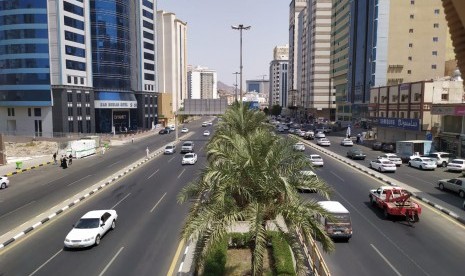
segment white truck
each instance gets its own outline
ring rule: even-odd
[[[396,151],[397,155],[401,158],[403,162],[408,162],[411,158],[409,157],[416,155],[417,155],[421,156],[426,155],[433,151],[432,145],[432,141],[428,140],[410,140],[406,141],[397,141],[396,144]]]

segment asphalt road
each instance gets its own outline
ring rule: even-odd
[[[396,173],[386,173],[386,175],[421,191],[418,195],[428,198],[448,209],[454,212],[463,218],[465,218],[465,213],[462,206],[464,199],[459,197],[457,193],[439,190],[437,184],[438,180],[460,177],[460,173],[446,171],[446,168],[439,167],[433,171],[423,171],[412,167],[408,167],[406,163],[401,166],[397,168]],[[347,153],[352,147],[346,147],[339,145],[343,137],[332,136],[330,133],[327,137],[331,142],[331,146],[324,148],[345,157]],[[367,156],[365,160],[354,160],[354,161],[367,167],[369,166],[369,162],[377,158],[377,156],[384,154],[382,151],[375,151],[368,147],[355,144],[353,148],[360,148]],[[316,140],[308,142],[316,144]]]
[[[325,161],[325,167],[316,169],[316,174],[334,188],[334,192],[331,199],[341,202],[351,213],[354,234],[348,243],[342,242],[337,242],[335,252],[323,255],[333,276],[354,275],[435,275],[463,275],[463,259],[457,256],[465,256],[465,227],[443,214],[421,203],[422,211],[420,222],[410,226],[404,221],[399,219],[389,220],[384,219],[381,211],[370,206],[368,197],[369,191],[384,184],[334,159],[307,148],[306,153],[319,153]],[[319,200],[314,194],[303,194],[305,198]],[[340,147],[336,145],[330,147]]]
[[[173,155],[165,155],[159,156],[92,197],[68,211],[42,228],[0,252],[0,276],[12,275],[166,275],[180,240],[180,232],[190,204],[179,205],[176,200],[176,196],[183,187],[198,176],[199,169],[204,165],[206,158],[203,149],[207,138],[202,136],[202,129],[198,128],[190,140],[196,141],[196,151],[200,160],[194,166],[181,166],[182,155],[178,152]],[[97,247],[79,250],[64,250],[63,241],[71,226],[85,213],[91,209],[116,209],[119,216],[116,228],[103,237],[101,244]]]

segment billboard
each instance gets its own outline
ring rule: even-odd
[[[383,127],[397,128],[407,130],[416,131],[420,131],[420,119],[395,118],[377,118],[378,124],[378,126]]]

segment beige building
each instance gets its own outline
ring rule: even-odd
[[[162,11],[157,11],[157,59],[158,81],[159,103],[165,103],[163,108],[158,107],[158,114],[170,120],[174,119],[174,112],[183,107],[183,102],[187,97],[188,93],[187,82],[187,23],[177,19],[174,13]],[[167,98],[171,98],[170,103],[171,112],[168,112],[167,102]]]

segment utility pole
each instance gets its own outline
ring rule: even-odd
[[[242,56],[242,31],[244,30],[248,30],[252,27],[250,26],[245,26],[242,24],[241,24],[237,26],[230,26],[235,30],[239,30],[240,32],[240,101],[242,104],[242,91],[243,77],[243,73]]]
[[[237,103],[238,99],[238,92],[237,87],[238,89],[238,84],[237,75],[241,73],[238,72],[233,72],[235,73],[232,73],[236,75],[235,88],[235,100]]]

